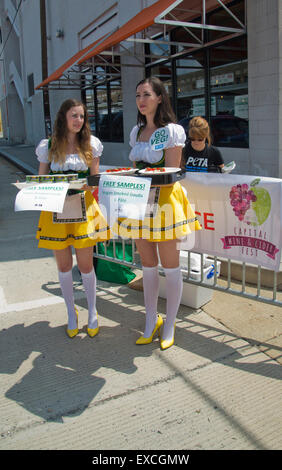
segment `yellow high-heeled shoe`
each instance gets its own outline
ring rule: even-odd
[[[158,332],[160,336],[160,329],[163,324],[163,320],[161,316],[159,315],[158,314],[156,324],[151,336],[147,338],[143,336],[139,337],[136,342],[137,346],[138,345],[150,344],[151,343],[156,332],[158,331]]]
[[[71,338],[75,337],[78,333],[79,332],[78,327],[78,313],[76,309],[75,309],[77,320],[77,328],[73,329],[68,329],[67,327],[66,333],[67,331],[67,335]]]
[[[170,340],[165,340],[161,338],[160,341],[160,346],[162,350],[168,349],[170,347],[174,344],[175,329],[175,325],[174,323],[174,327],[173,338]]]
[[[93,328],[87,328],[87,332],[90,337],[92,338],[97,335],[99,331],[99,327],[98,323],[96,324],[98,325],[97,328],[91,329]],[[97,314],[97,320],[98,322],[98,312]]]

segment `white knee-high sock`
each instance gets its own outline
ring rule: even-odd
[[[68,317],[68,329],[77,329],[77,316],[75,310],[73,291],[73,283],[72,270],[66,272],[58,272],[59,279],[62,293],[67,307]]]
[[[157,308],[159,288],[159,280],[158,265],[153,267],[143,267],[143,281],[144,299],[146,314],[146,319],[145,330],[143,336],[146,337],[150,337],[155,326],[157,319]]]
[[[183,280],[180,266],[176,268],[164,268],[166,279],[166,291],[167,295],[166,306],[166,319],[163,330],[162,334],[162,338],[168,340],[172,340],[174,333],[174,326],[179,307],[181,300],[183,288]]]
[[[94,329],[98,327],[98,320],[96,308],[96,275],[94,269],[88,273],[81,273],[82,280],[85,291],[88,304],[88,328]]]

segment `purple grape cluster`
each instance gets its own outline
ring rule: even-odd
[[[251,205],[251,202],[255,202],[257,198],[252,189],[249,189],[249,186],[246,184],[239,184],[232,187],[229,194],[231,206],[233,207],[233,211],[240,221],[243,221],[246,213],[249,209]]]

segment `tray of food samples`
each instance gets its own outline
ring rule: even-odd
[[[185,171],[180,168],[168,167],[164,167],[156,168],[148,167],[141,170],[134,168],[117,168],[109,169],[96,175],[91,175],[87,177],[87,184],[90,186],[98,186],[101,175],[109,175],[124,176],[128,175],[141,178],[144,177],[151,178],[152,182],[150,183],[153,185],[163,185],[172,184],[184,178],[185,176]]]
[[[36,184],[57,183],[62,182],[66,182],[70,184],[69,189],[75,189],[80,190],[87,182],[87,178],[78,178],[78,173],[68,173],[70,174],[38,175],[26,175],[26,180],[21,182],[11,183],[19,189]]]

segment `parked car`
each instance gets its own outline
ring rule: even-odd
[[[249,143],[249,129],[248,120],[236,116],[225,114],[227,115],[219,115],[211,117],[211,125],[212,141],[215,146],[230,147],[235,147],[244,148],[248,147]],[[188,128],[189,122],[192,117],[187,117],[181,119],[178,123],[182,125],[188,137]]]

